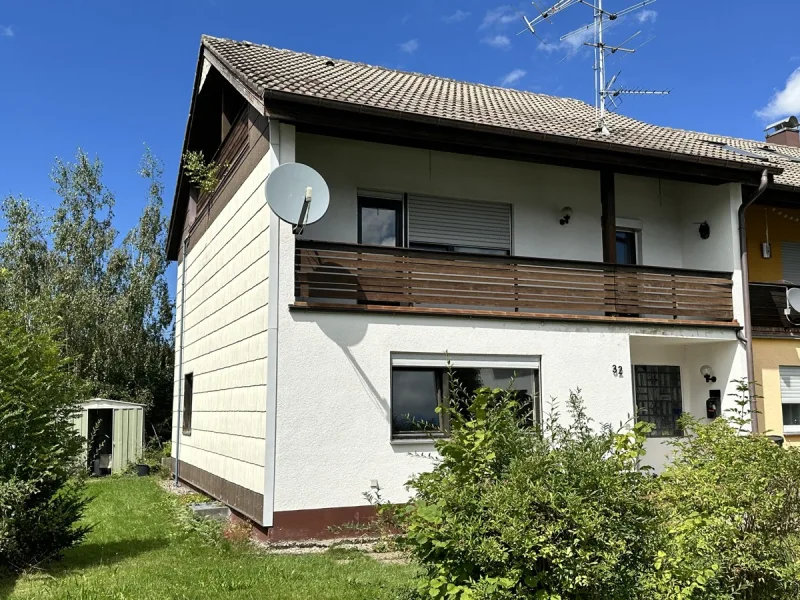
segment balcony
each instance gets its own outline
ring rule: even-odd
[[[596,321],[647,322],[672,325],[738,326],[733,317],[731,273],[507,256],[426,251],[401,248],[296,240],[295,308],[517,318]]]
[[[785,311],[787,304],[786,295],[788,290],[795,287],[800,287],[792,284],[772,283],[756,283],[750,283],[751,323],[755,334],[761,337],[800,337],[800,315],[796,314],[790,315],[791,321],[787,318]]]

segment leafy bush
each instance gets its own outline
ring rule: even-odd
[[[46,335],[29,333],[16,318],[8,313],[0,312],[0,458],[0,566],[20,570],[58,556],[61,551],[79,542],[87,532],[87,527],[76,525],[87,502],[80,475],[87,470],[79,462],[85,450],[84,442],[72,423],[79,409],[80,387],[59,355],[59,346]]]
[[[418,494],[403,512],[406,529],[402,541],[428,570],[419,591],[429,598],[619,599],[636,598],[640,576],[651,568],[656,558],[657,511],[649,498],[653,478],[644,477],[634,469],[649,425],[639,424],[628,430],[593,427],[578,394],[572,394],[569,401],[570,424],[562,426],[556,414],[550,417],[542,430],[526,428],[520,418],[514,391],[481,389],[468,398],[454,384],[449,412],[452,435],[435,443],[441,459],[432,472],[418,475],[409,484]]]
[[[739,410],[729,417],[717,419],[708,425],[684,416],[683,423],[688,436],[676,442],[677,458],[661,475],[655,499],[663,515],[666,536],[650,586],[654,597],[669,599],[747,599],[794,600],[800,596],[800,457],[796,449],[782,449],[763,435],[749,435],[742,429],[749,421],[746,412],[746,384],[740,387]]]

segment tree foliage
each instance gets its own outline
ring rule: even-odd
[[[61,348],[45,333],[31,333],[19,318],[7,312],[0,312],[0,410],[0,566],[17,570],[32,566],[55,557],[63,550],[79,542],[87,531],[87,527],[76,525],[82,514],[86,501],[82,486],[84,443],[73,423],[84,391],[78,380],[72,375],[70,365],[61,356]]]
[[[51,216],[45,216],[32,201],[19,197],[7,197],[2,205],[5,238],[0,243],[0,268],[5,275],[0,282],[0,307],[23,315],[27,325],[39,331],[56,331],[64,355],[73,357],[73,374],[90,383],[89,394],[143,403],[150,409],[149,417],[166,435],[171,407],[173,355],[171,345],[172,306],[165,277],[167,263],[165,254],[166,220],[162,215],[163,205],[162,167],[157,159],[146,149],[139,171],[147,186],[147,201],[137,225],[120,240],[114,222],[115,195],[103,184],[103,164],[79,149],[74,162],[57,160],[50,176],[61,201]]]

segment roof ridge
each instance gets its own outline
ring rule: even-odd
[[[380,65],[373,65],[368,63],[337,58],[308,52],[300,51],[257,43],[246,40],[237,40],[202,34],[201,41],[214,40],[248,46],[254,46],[301,56],[319,59],[326,59],[337,63],[345,63],[350,65],[375,69],[392,73],[398,73],[406,75],[412,75],[451,83],[471,85],[489,89],[507,91],[521,94],[558,100],[575,102],[585,106],[592,106],[581,99],[529,91],[478,82],[468,81],[437,75],[392,68]]]

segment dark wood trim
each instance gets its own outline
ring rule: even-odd
[[[652,150],[598,141],[500,128],[449,119],[437,119],[417,115],[305,98],[299,95],[270,91],[265,99],[265,107],[269,117],[294,123],[299,131],[346,138],[462,153],[596,170],[611,166],[619,173],[718,184],[735,181],[756,184],[764,167],[731,161],[701,158],[678,153]]]
[[[603,169],[600,174],[601,183],[600,187],[602,212],[601,213],[601,221],[603,248],[603,261],[606,263],[617,264],[616,247],[616,215],[615,192],[615,176],[614,172],[607,169]]]
[[[212,50],[202,45],[203,51],[203,56],[234,88],[240,94],[264,117],[266,114],[263,99],[258,91],[252,89],[247,85],[246,80],[233,70],[229,68],[227,64],[220,60]]]
[[[226,480],[223,478],[183,461],[179,461],[179,479],[209,496],[227,505],[259,524],[263,524],[263,495]]]
[[[424,315],[441,317],[491,319],[508,319],[534,321],[570,322],[602,324],[647,325],[674,327],[705,328],[739,330],[743,327],[736,321],[724,322],[695,320],[687,321],[668,319],[629,317],[532,313],[496,311],[393,306],[332,304],[324,305],[297,301],[289,306],[290,311],[303,312],[331,312],[388,314],[417,316]]]
[[[249,112],[248,143],[248,149],[244,155],[238,157],[235,164],[224,176],[217,190],[210,197],[204,198],[202,203],[198,201],[197,215],[188,233],[189,239],[188,248],[190,252],[194,248],[213,222],[232,199],[235,194],[269,150],[268,120],[264,117],[260,116],[253,107],[244,107]],[[183,249],[179,248],[177,257],[179,262],[183,260]]]

